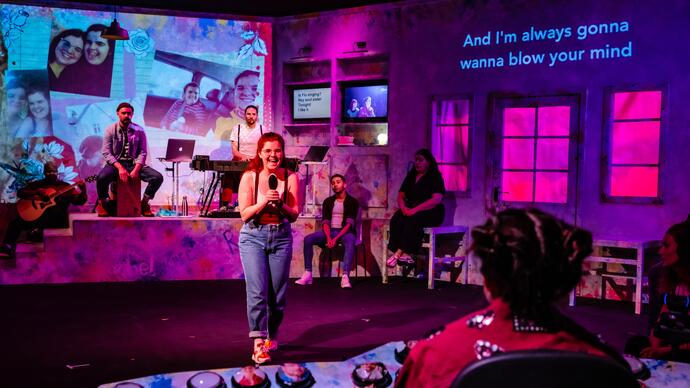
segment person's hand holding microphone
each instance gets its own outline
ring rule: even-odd
[[[268,179],[268,183],[269,189],[266,194],[266,198],[268,201],[267,207],[268,206],[280,209],[282,206],[282,200],[280,199],[280,195],[277,190],[279,182],[277,177],[275,174],[271,173]]]

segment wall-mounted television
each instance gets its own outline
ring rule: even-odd
[[[293,119],[298,120],[321,119],[329,119],[331,116],[331,91],[330,87],[319,87],[317,88],[312,87],[308,88],[297,88],[293,89]]]
[[[388,118],[388,84],[384,81],[377,81],[375,82],[344,84],[342,86],[342,122],[349,122],[366,121],[377,122],[386,122]]]

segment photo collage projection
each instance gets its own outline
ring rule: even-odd
[[[271,82],[271,23],[122,13],[116,14],[120,25],[129,31],[130,40],[116,41],[101,38],[101,32],[113,21],[113,14],[108,12],[11,5],[0,5],[2,51],[6,51],[7,65],[2,78],[0,113],[0,202],[15,202],[16,192],[29,182],[43,178],[43,164],[48,161],[56,161],[61,179],[70,183],[98,173],[104,163],[101,150],[104,129],[117,121],[116,108],[120,102],[129,102],[134,108],[133,122],[145,127],[148,143],[148,165],[162,173],[169,164],[157,160],[165,156],[168,139],[195,139],[194,154],[209,155],[211,159],[231,160],[230,131],[243,121],[244,109],[249,104],[259,106],[259,122],[266,128],[271,128],[270,88]],[[210,178],[201,172],[191,171],[186,163],[180,163],[180,194],[193,203],[200,199],[200,190]],[[173,181],[167,172],[165,182],[154,200],[156,204],[169,204]],[[95,185],[88,186],[90,204],[96,200]]]

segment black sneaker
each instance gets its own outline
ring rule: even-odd
[[[14,259],[15,257],[15,249],[11,246],[8,244],[3,244],[0,248],[0,259]]]
[[[153,217],[154,215],[151,210],[151,208],[149,202],[150,201],[146,201],[142,200],[141,203],[141,215],[145,217]]]

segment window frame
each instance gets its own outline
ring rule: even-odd
[[[474,112],[475,106],[472,94],[449,94],[447,95],[433,95],[431,99],[430,110],[430,127],[428,135],[429,143],[429,148],[436,159],[439,166],[445,165],[464,166],[467,172],[466,176],[467,180],[465,190],[449,190],[446,186],[446,195],[450,194],[457,198],[470,198],[472,190],[472,146],[473,140]],[[453,163],[440,161],[434,150],[434,145],[435,129],[440,126],[453,127],[467,127],[467,148],[466,163]],[[448,101],[457,101],[459,100],[467,100],[468,104],[468,119],[466,124],[457,124],[445,125],[437,124],[437,113],[440,103]]]
[[[668,114],[667,109],[668,87],[664,85],[649,85],[645,86],[627,86],[605,88],[603,96],[603,122],[600,175],[600,193],[601,201],[605,203],[634,204],[663,204],[662,173],[665,157],[664,152],[666,139],[668,135],[667,130]],[[657,168],[657,195],[653,197],[629,196],[617,196],[611,195],[611,169],[615,166],[612,162],[612,139],[615,122],[643,122],[654,121],[649,119],[633,120],[614,120],[614,97],[616,93],[652,92],[655,91],[661,92],[659,123],[659,148]],[[646,164],[631,165],[632,166],[654,166]]]
[[[494,187],[500,187],[499,195],[493,194],[498,202],[510,206],[532,206],[542,208],[552,212],[558,209],[575,208],[578,201],[578,194],[577,189],[580,183],[582,146],[583,132],[582,124],[584,111],[583,106],[584,94],[576,92],[565,92],[556,94],[530,94],[526,95],[498,94],[493,95],[492,127],[496,132],[492,134],[493,139],[491,141],[500,152],[494,155],[494,166],[495,170],[492,174],[497,181],[493,181]],[[505,137],[504,132],[503,111],[508,108],[532,108],[536,109],[554,106],[569,106],[571,110],[570,115],[570,126],[568,136],[538,136],[536,121],[534,137],[528,137],[534,139],[533,169],[503,169],[503,163],[504,141]],[[558,170],[538,169],[536,164],[538,156],[537,149],[538,140],[551,138],[568,139],[568,170]],[[565,202],[543,202],[537,200],[536,176],[537,172],[553,172],[566,172],[568,185]],[[514,201],[505,199],[503,193],[505,189],[502,184],[503,171],[533,172],[532,201]],[[509,138],[523,138],[519,136],[509,136]],[[537,115],[534,120],[539,120]]]

